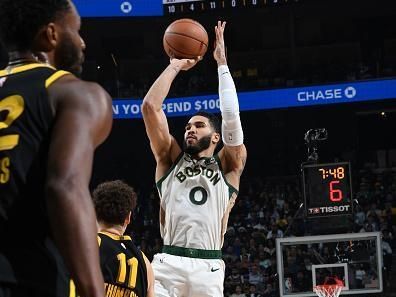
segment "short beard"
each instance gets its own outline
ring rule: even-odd
[[[82,68],[80,55],[79,50],[76,45],[75,46],[69,36],[64,36],[60,43],[59,47],[57,50],[56,56],[55,67],[60,70],[64,70],[70,72],[76,76],[81,77]]]
[[[184,140],[183,147],[184,152],[191,155],[196,155],[204,150],[208,149],[210,147],[211,141],[211,135],[210,135],[202,137],[195,145],[188,145],[186,141],[187,140]]]

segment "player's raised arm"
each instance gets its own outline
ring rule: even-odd
[[[230,184],[239,189],[239,181],[247,159],[247,152],[244,144],[243,143],[243,132],[239,112],[239,106],[236,88],[229,69],[227,63],[224,38],[224,31],[226,22],[220,22],[220,20],[215,28],[216,42],[216,46],[213,54],[218,66],[219,91],[220,103],[220,107],[222,118],[222,138],[224,145],[223,149],[218,153],[227,179]]]
[[[103,279],[99,264],[98,246],[96,236],[96,218],[88,185],[89,185],[95,148],[108,136],[112,125],[111,100],[107,93],[96,84],[81,81],[69,75],[55,83],[49,89],[50,96],[53,100],[56,113],[56,120],[53,128],[49,150],[47,180],[45,188],[46,192],[48,211],[54,238],[65,260],[67,266],[75,283],[80,296],[104,296]]]
[[[187,59],[171,59],[170,63],[153,84],[144,98],[142,108],[142,112],[147,134],[149,138],[152,150],[157,162],[157,166],[156,181],[163,175],[176,159],[181,151],[180,147],[170,133],[165,113],[162,108],[162,105],[169,92],[171,85],[178,73],[182,70],[187,70],[193,67],[199,60]]]

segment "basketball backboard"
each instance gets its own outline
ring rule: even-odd
[[[313,291],[313,286],[323,284],[327,277],[336,277],[344,282],[344,286],[340,295],[357,294],[378,293],[383,291],[382,278],[382,254],[380,232],[370,232],[368,233],[351,233],[313,236],[280,238],[276,239],[276,247],[280,294],[281,297],[299,296],[317,296]]]

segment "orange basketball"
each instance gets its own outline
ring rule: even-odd
[[[204,27],[199,23],[191,19],[183,18],[185,19],[180,19],[173,22],[169,25],[164,34],[163,40],[163,44],[165,51],[169,57],[181,59],[182,58],[197,58],[198,56],[203,57],[207,51],[208,45],[208,35]]]

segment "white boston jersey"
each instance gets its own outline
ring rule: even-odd
[[[217,156],[209,158],[204,158],[197,160],[192,159],[186,154],[181,154],[164,177],[159,180],[157,184],[161,201],[161,207],[165,212],[161,220],[161,235],[165,245],[208,250],[220,250],[223,244],[223,240],[229,213],[235,201],[237,190],[227,183],[221,171],[221,165]]]

